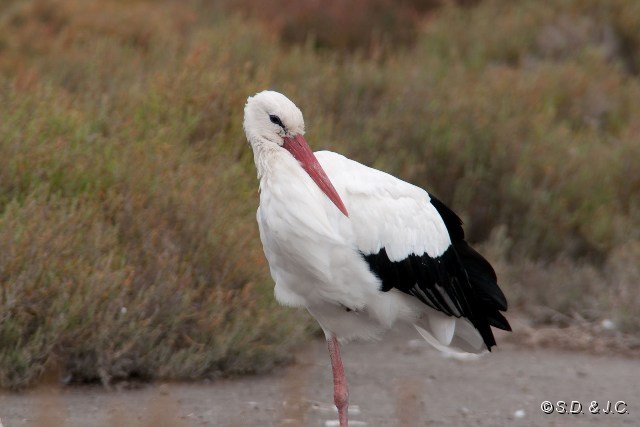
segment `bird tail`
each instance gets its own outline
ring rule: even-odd
[[[420,335],[431,345],[443,353],[454,357],[472,354],[480,354],[486,352],[487,348],[485,347],[483,337],[479,332],[467,319],[452,317],[428,307],[425,313],[414,326]]]
[[[454,250],[467,275],[471,292],[466,296],[471,310],[469,321],[481,336],[488,350],[496,344],[491,327],[510,331],[511,327],[506,319],[501,313],[507,310],[507,300],[498,285],[495,271],[489,262],[466,242],[461,219],[450,209],[434,196],[430,195],[432,204],[441,216],[449,233]]]

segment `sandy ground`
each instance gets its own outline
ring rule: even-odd
[[[352,343],[342,347],[351,393],[351,426],[640,426],[640,359],[601,357],[560,351],[519,349],[517,345],[503,342],[499,350],[478,360],[462,361],[445,358],[419,340],[413,331],[403,330],[387,337],[380,343]],[[106,391],[99,387],[82,387],[38,389],[27,393],[0,395],[0,418],[5,427],[32,426],[280,426],[332,426],[336,417],[332,404],[330,365],[323,341],[312,342],[297,354],[295,364],[269,375],[196,384],[154,384],[132,390]],[[539,407],[545,401],[580,401],[584,414],[544,414]],[[588,409],[591,402],[625,401],[627,414],[591,414]]]

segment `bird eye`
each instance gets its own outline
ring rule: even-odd
[[[284,129],[285,128],[284,125],[279,117],[275,115],[271,115],[270,113],[269,117],[271,122],[278,125]]]

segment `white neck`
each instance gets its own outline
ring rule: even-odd
[[[275,144],[258,140],[251,143],[254,155],[254,161],[257,171],[257,176],[261,181],[268,178],[271,174],[273,167],[274,161],[283,150],[282,148]]]

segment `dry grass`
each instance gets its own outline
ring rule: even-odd
[[[0,386],[19,387],[34,382],[48,369],[62,370],[65,381],[101,380],[104,384],[120,378],[199,378],[231,373],[262,371],[289,357],[288,349],[300,339],[307,325],[294,314],[275,308],[252,218],[257,201],[253,177],[247,173],[248,158],[238,163],[237,156],[245,150],[238,119],[230,111],[242,105],[242,99],[221,89],[220,82],[230,81],[232,70],[209,73],[210,61],[228,61],[221,50],[206,62],[197,60],[208,36],[224,46],[224,32],[203,35],[187,53],[179,46],[188,39],[172,39],[165,29],[180,35],[181,26],[194,22],[193,13],[169,4],[161,8],[143,2],[130,9],[117,2],[40,2],[18,2],[3,15],[4,46],[0,135],[0,276],[2,280],[0,335]]]
[[[294,313],[276,308],[253,220],[257,199],[252,159],[240,128],[245,97],[267,87],[285,91],[304,110],[313,147],[334,149],[429,188],[463,215],[472,241],[493,240],[492,260],[499,263],[514,307],[547,306],[572,317],[615,320],[624,331],[637,331],[640,224],[640,12],[636,0],[574,0],[541,7],[537,1],[487,1],[468,7],[407,1],[387,23],[385,0],[360,1],[357,6],[376,17],[371,31],[364,31],[364,17],[334,5],[318,15],[308,3],[278,15],[287,22],[275,22],[269,14],[240,18],[228,4],[195,1],[15,0],[0,4],[0,380],[2,387],[21,387],[37,381],[48,370],[59,370],[68,381],[101,380],[106,383],[119,378],[192,378],[267,369],[287,357],[288,349],[303,336],[307,325]]]

